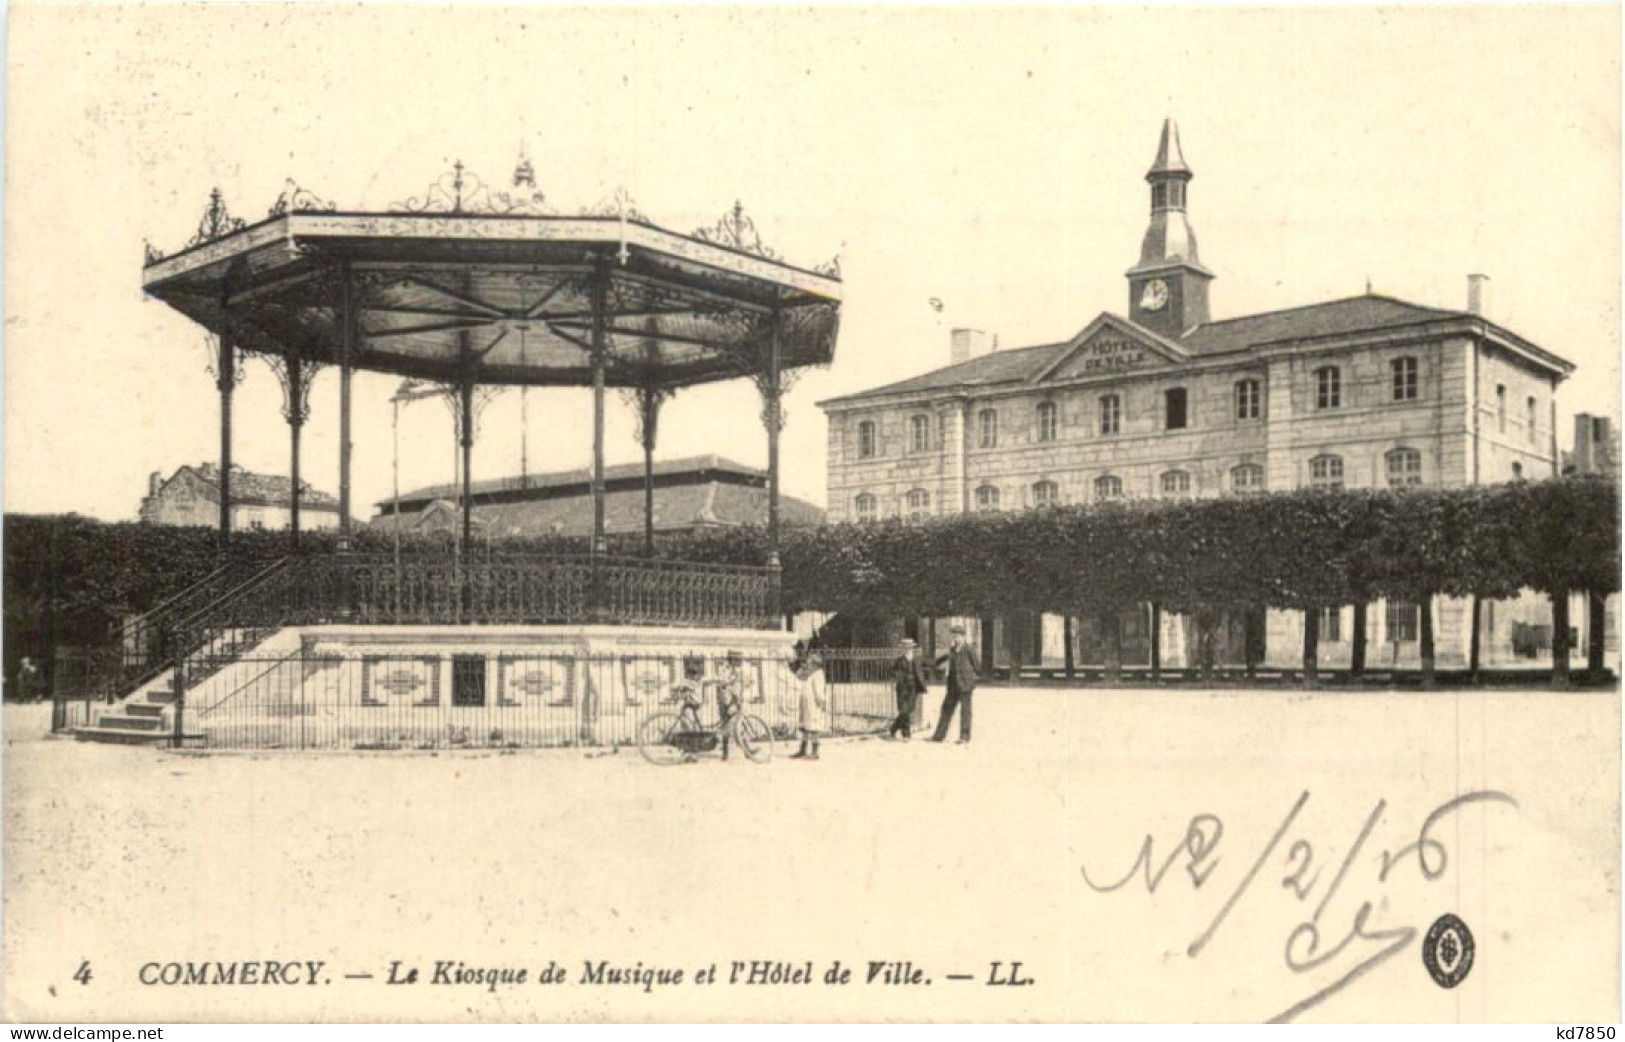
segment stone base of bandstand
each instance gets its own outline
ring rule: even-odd
[[[286,628],[187,691],[185,729],[203,746],[230,748],[427,749],[635,745],[639,725],[651,715],[679,708],[670,691],[679,680],[724,680],[736,674],[744,711],[760,716],[782,737],[795,732],[800,684],[790,669],[796,635],[783,631],[603,625],[561,626],[382,626],[326,625]],[[703,721],[715,720],[715,685],[704,685]]]

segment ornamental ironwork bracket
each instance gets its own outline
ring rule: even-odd
[[[221,190],[217,187],[211,190],[208,204],[201,219],[196,233],[187,244],[186,249],[204,244],[246,228],[246,221],[231,216],[224,202]]]
[[[746,215],[741,201],[736,200],[734,206],[714,226],[694,230],[694,236],[698,239],[775,261],[781,260],[779,255],[763,243],[752,218]]]
[[[334,204],[319,197],[298,185],[293,179],[287,178],[283,189],[269,210],[268,216],[273,218],[292,213],[319,212],[333,212],[337,209]]]
[[[477,175],[467,169],[460,159],[425,190],[422,196],[390,204],[389,211],[396,213],[439,213],[457,215],[531,216],[549,214],[543,193],[536,188],[533,168],[527,158],[522,157],[514,172],[512,192],[494,191]]]

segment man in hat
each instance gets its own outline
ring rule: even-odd
[[[913,639],[903,638],[900,643],[901,652],[892,664],[892,674],[898,714],[886,735],[887,739],[895,739],[900,735],[904,741],[911,739],[911,719],[918,697],[928,689],[924,664],[917,655],[917,644]]]
[[[962,707],[959,744],[968,744],[971,738],[972,718],[972,697],[979,674],[979,664],[974,652],[965,640],[966,629],[962,624],[956,624],[951,627],[952,642],[948,651],[937,658],[937,667],[945,671],[946,689],[935,732],[930,741],[943,742],[956,707]]]

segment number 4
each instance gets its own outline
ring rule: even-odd
[[[88,985],[92,978],[90,964],[87,960],[83,960],[74,974],[73,979],[82,985]]]

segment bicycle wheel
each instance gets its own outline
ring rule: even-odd
[[[746,714],[741,716],[734,724],[734,733],[742,752],[754,763],[762,764],[771,761],[773,750],[773,734],[768,725],[758,717]]]
[[[649,763],[663,766],[692,761],[692,757],[674,740],[675,736],[682,733],[682,719],[677,713],[659,713],[648,718],[638,729],[638,750]]]

